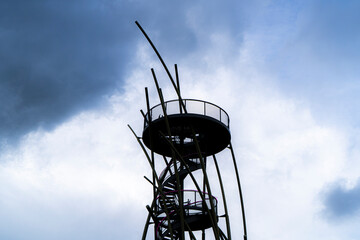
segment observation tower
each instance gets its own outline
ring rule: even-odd
[[[153,198],[150,204],[146,206],[148,213],[143,233],[142,239],[170,240],[205,239],[228,240],[232,239],[229,214],[227,209],[226,196],[216,155],[224,150],[230,150],[239,192],[239,198],[243,220],[242,225],[244,234],[242,238],[247,239],[245,216],[243,200],[239,176],[234,152],[231,145],[230,122],[229,116],[221,107],[206,101],[195,99],[185,99],[181,98],[178,70],[175,64],[175,80],[152,42],[138,22],[135,22],[151,45],[164,67],[176,93],[177,99],[165,101],[153,68],[151,70],[159,99],[158,105],[150,107],[148,89],[145,87],[146,105],[146,113],[141,110],[144,121],[144,125],[141,137],[137,136],[133,129],[129,126],[142,149],[151,167],[152,179],[144,178],[151,183],[153,190]],[[211,184],[207,172],[208,161],[213,161],[217,175],[217,181],[221,192],[220,196],[213,196],[211,189]],[[219,213],[219,204],[221,204],[221,213]],[[148,230],[153,224],[153,231]],[[232,223],[239,227],[240,223]]]

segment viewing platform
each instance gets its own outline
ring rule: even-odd
[[[183,156],[198,156],[198,150],[195,144],[195,139],[197,140],[201,153],[203,157],[212,155],[221,151],[229,145],[231,137],[229,129],[230,120],[228,114],[220,107],[212,103],[200,100],[192,99],[183,99],[183,106],[178,99],[168,101],[164,103],[165,113],[167,117],[169,129],[168,129],[162,105],[159,104],[151,108],[149,112],[145,114],[144,127],[142,138],[145,145],[150,149],[159,154],[170,157],[172,156],[172,150],[167,140],[169,140],[180,153]]]

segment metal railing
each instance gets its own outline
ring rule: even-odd
[[[212,196],[211,199],[209,194],[205,192],[202,192],[205,201],[203,201],[199,192],[195,190],[180,190],[183,194],[183,206],[186,216],[189,216],[203,214],[207,214],[206,209],[204,205],[206,205],[208,209],[211,209],[211,204],[210,202],[212,198],[215,213],[217,216],[217,205],[218,201],[216,197]],[[169,224],[166,216],[164,212],[163,215],[157,227],[156,232],[157,237],[161,226],[167,228]],[[179,203],[177,196],[178,191],[174,191],[166,192],[165,195],[171,195],[175,197],[173,203],[176,208],[178,207]],[[169,212],[169,216],[177,213],[178,209],[174,209]],[[158,202],[161,201],[161,197],[159,195],[156,200],[159,207],[162,205]],[[176,220],[171,219],[170,225],[171,222]],[[164,232],[166,231],[164,228]]]
[[[183,170],[187,170],[180,161],[176,161],[172,160],[170,162],[162,172],[160,173],[159,178],[162,183],[164,183],[171,177],[176,173],[171,173],[171,169],[174,169],[174,165],[175,165],[179,172]],[[201,163],[199,158],[192,158],[191,160],[189,159],[187,163],[188,164],[190,169],[194,169],[191,167],[195,164],[199,165],[199,168],[201,168]],[[195,157],[197,153],[195,154],[190,154]],[[188,173],[187,171],[185,172]],[[202,153],[203,155],[203,152]]]
[[[198,191],[194,190],[186,190],[184,189],[179,191],[184,193],[183,194],[183,205],[184,207],[189,209],[204,210],[204,204],[206,204],[209,209],[211,209],[211,205],[210,200],[211,199],[213,200],[213,204],[216,209],[217,205],[217,201],[218,202],[217,198],[213,196],[210,198],[209,194],[205,192],[202,192],[205,201],[206,202],[202,201],[201,195]],[[167,192],[163,193],[166,195],[170,195],[174,197],[172,200],[174,207],[178,207],[179,206],[179,202],[177,194],[179,192],[176,190]],[[163,200],[160,195],[156,198],[156,203],[160,210],[161,208],[162,210],[162,202]]]
[[[183,101],[187,114],[198,114],[210,117],[222,122],[228,129],[230,120],[228,114],[220,107],[212,103],[200,100],[192,99],[183,99]],[[161,104],[158,104],[150,109],[150,111],[145,115],[144,128],[148,126],[149,122],[164,117],[164,113]],[[175,99],[177,100],[172,100],[164,102],[166,114],[168,115],[179,114],[185,114],[185,112],[181,106],[179,99]]]

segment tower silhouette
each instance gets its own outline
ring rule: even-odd
[[[175,90],[177,98],[172,100],[165,101],[154,70],[151,69],[160,103],[150,108],[148,89],[145,89],[147,113],[141,111],[144,121],[142,136],[137,136],[133,129],[129,126],[145,154],[152,171],[152,179],[145,177],[153,186],[153,199],[150,205],[147,205],[148,215],[144,229],[142,239],[146,239],[149,234],[149,226],[153,225],[154,229],[153,233],[156,240],[165,240],[206,239],[209,234],[211,239],[231,240],[230,220],[222,178],[216,155],[226,149],[230,150],[234,166],[238,188],[243,220],[244,240],[247,238],[245,215],[239,175],[234,152],[231,144],[230,119],[228,115],[221,107],[206,101],[195,99],[183,99],[181,96],[177,65],[175,65],[175,81],[159,53],[150,39],[138,22],[135,22],[151,45],[161,62]],[[216,171],[221,192],[221,196],[213,196],[207,170],[208,161],[213,161]],[[220,210],[224,213],[219,214],[219,204],[223,204]],[[223,220],[223,224],[218,223]]]

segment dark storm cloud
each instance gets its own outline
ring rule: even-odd
[[[138,19],[161,51],[169,56],[183,57],[198,47],[206,45],[207,34],[200,40],[196,38],[195,31],[200,30],[209,33],[222,29],[228,29],[238,32],[241,28],[238,20],[244,12],[241,2],[224,4],[199,1],[196,5],[191,1],[184,1],[176,6],[172,1],[138,1],[134,0],[112,1],[81,0],[77,1],[43,1],[9,0],[0,2],[0,144],[6,142],[11,143],[32,130],[39,128],[50,129],[80,111],[96,106],[101,100],[103,96],[111,94],[113,90],[121,90],[121,83],[136,51],[134,42],[145,41],[133,22]]]
[[[333,186],[325,195],[324,201],[325,207],[324,213],[329,219],[333,220],[337,219],[341,219],[345,217],[351,217],[355,215],[359,212],[360,208],[360,184],[358,183],[354,188],[350,189],[345,189],[339,184]]]
[[[111,11],[109,6],[92,1],[1,1],[0,6],[0,128],[1,141],[6,139],[10,141],[37,127],[50,128],[68,117],[75,112],[88,107],[96,103],[102,95],[117,87],[119,82],[119,75],[129,58],[127,50],[131,43],[129,29],[131,23],[127,17]],[[116,27],[122,23],[122,28]]]

